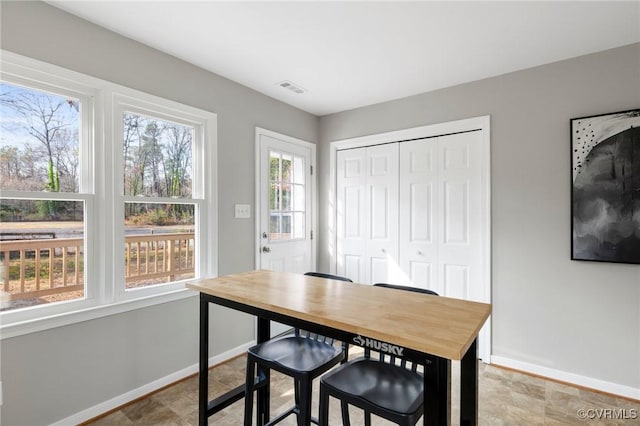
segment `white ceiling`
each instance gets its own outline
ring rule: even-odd
[[[620,2],[371,2],[300,2],[128,1],[62,1],[48,3],[116,32],[177,57],[313,114],[322,115],[417,94],[640,41],[640,1]],[[307,90],[302,94],[297,94],[278,86],[284,80],[289,80]]]

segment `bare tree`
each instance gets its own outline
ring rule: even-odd
[[[192,129],[184,126],[171,126],[169,129],[168,140],[166,151],[167,157],[166,161],[167,165],[167,172],[165,176],[166,187],[168,188],[168,195],[178,197],[187,197],[191,195],[191,183],[190,169],[192,154],[192,144],[193,140],[192,133]]]
[[[150,117],[127,112],[123,116],[123,151],[125,163],[124,177],[125,187],[125,194],[164,197],[189,197],[191,193],[191,172],[193,133],[193,128]],[[149,213],[171,216],[179,220],[185,215],[193,215],[188,208],[178,204],[167,205],[143,203],[128,203],[125,216],[130,217],[140,214]]]
[[[161,167],[163,156],[161,142],[161,135],[164,129],[161,121],[149,120],[146,125],[145,130],[141,137],[141,149],[143,153],[144,161],[146,161],[147,169],[150,175],[148,180],[149,182],[148,188],[152,194],[160,196],[165,196],[162,183],[160,166]]]
[[[4,90],[7,86],[3,85],[3,91],[0,95],[0,101],[4,107],[11,109],[19,119],[11,125],[19,127],[39,143],[46,161],[46,177],[43,189],[55,192],[60,191],[60,171],[63,164],[66,170],[73,168],[73,164],[64,164],[69,159],[62,154],[70,150],[77,152],[77,135],[70,137],[70,132],[73,124],[69,115],[65,113],[64,108],[75,110],[74,115],[78,110],[77,101],[65,99],[61,97],[27,89],[13,90]],[[43,213],[51,217],[56,217],[59,203],[51,201],[43,203]]]

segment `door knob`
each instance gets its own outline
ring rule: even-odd
[[[263,246],[262,251],[264,253],[270,253],[270,247],[266,246]]]

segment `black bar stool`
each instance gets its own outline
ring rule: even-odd
[[[311,421],[318,423],[311,416],[312,381],[345,359],[347,355],[347,346],[343,343],[342,348],[334,346],[333,339],[303,330],[295,329],[294,334],[277,337],[249,348],[247,355],[246,384],[244,426],[251,426],[253,414],[253,394],[256,389],[263,386],[269,386],[269,376],[256,377],[256,366],[275,370],[294,379],[295,405],[266,424],[271,425],[276,424],[294,412],[297,416],[298,426],[309,425]],[[349,279],[344,277],[309,271],[306,275],[343,281],[353,282]],[[267,406],[267,419],[269,411]]]
[[[377,359],[373,357],[369,348],[365,348],[364,356],[347,362],[323,376],[320,381],[319,426],[328,426],[329,396],[340,399],[342,406],[343,425],[350,425],[348,410],[344,408],[347,403],[365,410],[365,426],[371,426],[371,413],[402,426],[414,426],[423,414],[424,377],[417,370],[419,363],[410,362],[392,355],[379,353]],[[378,286],[433,295],[437,295],[434,291],[413,287],[381,283],[373,285]]]

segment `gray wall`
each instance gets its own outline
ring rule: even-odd
[[[194,66],[98,27],[40,2],[17,3],[1,1],[1,45],[3,49],[216,113],[218,118],[219,252],[219,273],[225,274],[254,268],[254,226],[252,221],[233,219],[234,203],[254,203],[254,135],[255,125],[312,142],[318,140],[318,118]],[[197,359],[197,297],[23,336],[3,340],[1,373],[4,399],[0,421],[4,425],[40,425],[59,420],[196,363]],[[253,338],[253,322],[250,317],[220,308],[213,313],[211,356],[248,342]]]
[[[329,143],[335,140],[491,114],[493,354],[514,360],[640,389],[640,265],[631,265],[570,261],[570,173],[569,120],[576,117],[640,108],[640,44],[628,46],[407,98],[322,117],[320,123],[321,136],[318,145],[320,206],[328,206],[329,166]],[[319,268],[329,268],[328,251],[320,251]],[[320,234],[319,247],[327,247],[327,231]],[[321,211],[320,224],[327,223],[327,212]]]

